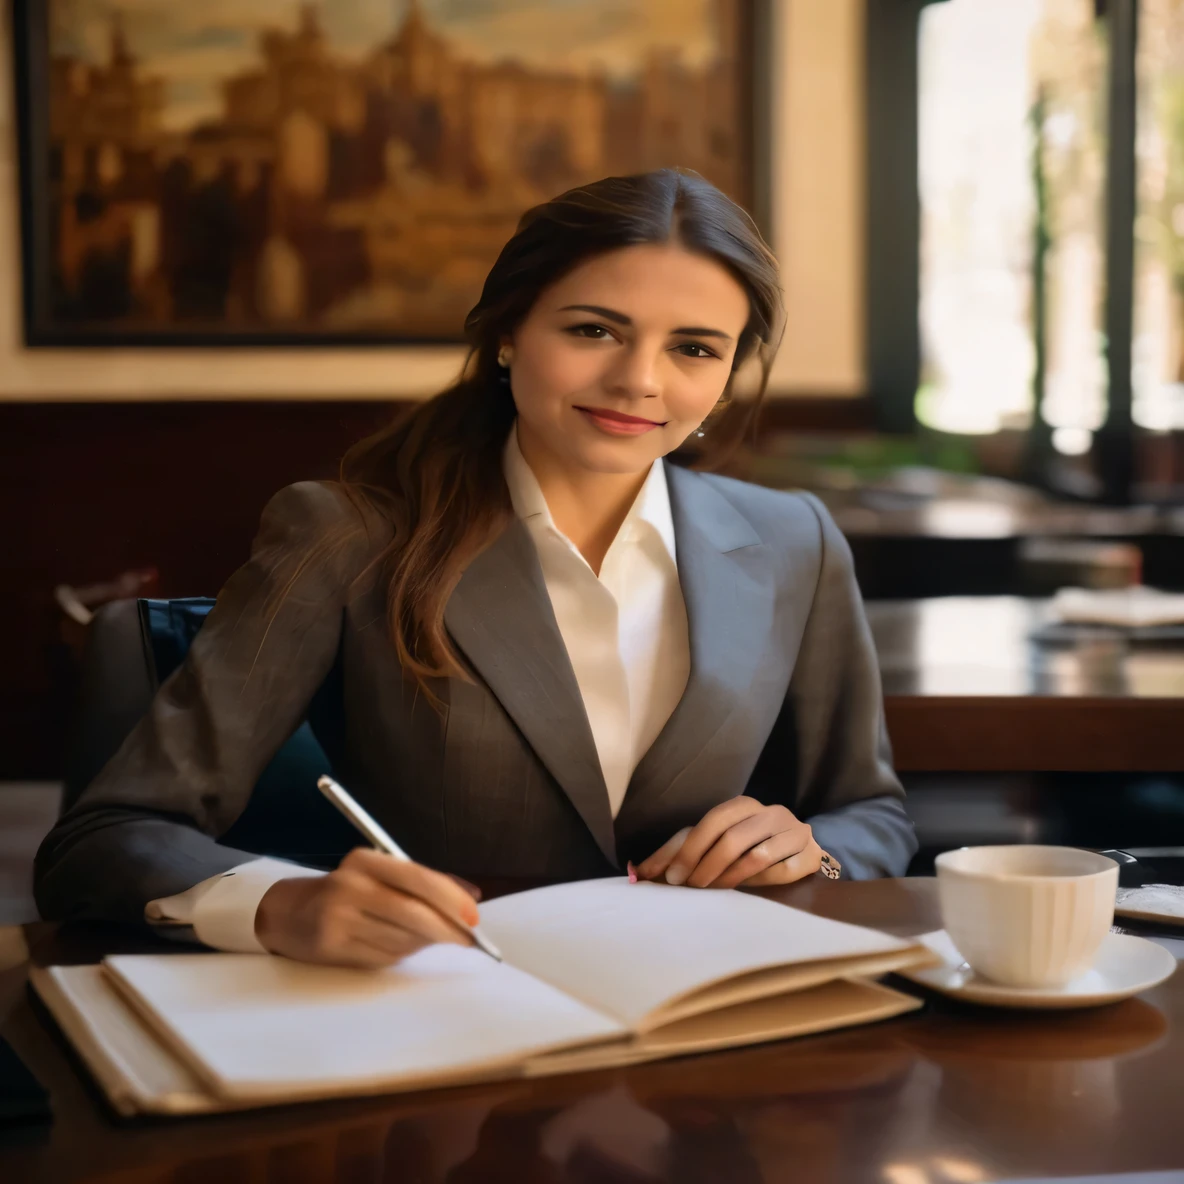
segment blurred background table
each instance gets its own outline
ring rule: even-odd
[[[1047,601],[1001,596],[868,602],[867,611],[879,655],[884,685],[886,715],[897,767],[902,772],[1066,771],[1184,771],[1184,641],[1131,641],[1116,630],[1084,629],[1055,642],[1033,636],[1050,624]]]
[[[1055,501],[1035,490],[993,478],[960,478],[926,471],[901,473],[880,485],[819,491],[851,545],[864,596],[873,600],[959,595],[1045,595],[1065,585],[1107,586],[1140,580],[1157,588],[1184,589],[1184,509],[1168,506],[1111,507]],[[1128,568],[1133,555],[1136,570]]]

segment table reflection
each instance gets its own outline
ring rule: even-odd
[[[866,605],[887,696],[1027,696],[1171,698],[1184,696],[1184,645],[1172,642],[1132,641],[1117,631],[1083,629],[1061,640],[1041,637],[1052,621],[1047,601],[1003,597],[944,597],[918,601],[872,601]]]
[[[1166,1046],[1170,1023],[1159,1007],[1135,998],[1107,1007],[1068,1012],[1019,1012],[1004,1016],[987,1008],[951,1007],[925,1024],[902,1029],[902,1040],[938,1072],[930,1077],[930,1094],[922,1108],[927,1116],[926,1129],[898,1143],[895,1160],[918,1163],[944,1145],[955,1153],[964,1131],[973,1130],[977,1162],[991,1178],[1017,1166],[1049,1161],[1078,1163],[1084,1171],[1114,1152],[1115,1132],[1122,1132],[1124,1114],[1131,1107],[1130,1086],[1143,1071],[1138,1062],[1153,1057]]]

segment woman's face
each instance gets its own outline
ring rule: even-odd
[[[674,245],[645,244],[623,248],[586,261],[543,292],[506,346],[520,441],[528,457],[540,449],[564,465],[605,473],[638,473],[680,445],[702,422],[723,394],[739,338],[749,318],[748,297],[738,281],[719,263]]]

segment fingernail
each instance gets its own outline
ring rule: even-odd
[[[637,870],[630,860],[627,864],[627,870],[628,882],[632,884],[638,882],[638,875]]]
[[[686,870],[677,864],[673,864],[667,870],[665,876],[667,883],[674,885],[682,885],[686,880],[688,874]]]
[[[475,927],[479,922],[479,913],[475,905],[463,911],[463,918],[470,927]]]

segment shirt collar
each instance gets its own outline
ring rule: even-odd
[[[635,535],[642,523],[651,527],[672,559],[676,557],[674,527],[664,461],[660,458],[654,461],[644,484],[622,524],[621,535],[626,538]],[[525,459],[519,446],[516,423],[508,435],[503,455],[503,469],[515,515],[532,527],[548,527],[559,533],[537,479]]]

